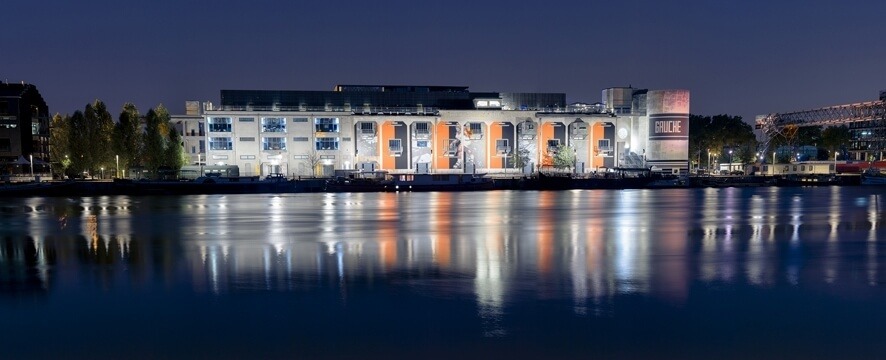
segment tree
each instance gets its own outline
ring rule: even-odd
[[[140,130],[140,124],[139,113],[136,107],[130,103],[125,103],[118,119],[118,121],[114,128],[113,137],[113,142],[115,155],[119,155],[121,169],[127,169],[131,167],[141,165],[142,139],[142,134]]]
[[[312,149],[305,154],[306,157],[305,160],[311,168],[311,175],[316,177],[318,168],[321,162],[320,154],[316,150]]]
[[[509,159],[513,168],[517,169],[521,169],[530,163],[530,154],[528,150],[522,147],[510,152]]]
[[[839,126],[831,126],[822,130],[821,135],[821,146],[830,151],[840,151],[842,147],[849,143],[851,140],[851,136],[849,128],[844,125]]]
[[[575,151],[573,147],[560,144],[557,148],[556,152],[553,156],[553,166],[559,169],[566,168],[571,169],[575,164]]]
[[[110,144],[114,125],[113,120],[104,103],[100,100],[96,100],[91,104],[87,104],[84,114],[87,126],[85,134],[89,144],[88,151],[91,155],[86,158],[90,161],[85,164],[87,169],[91,174],[95,174],[99,168],[110,168],[114,163],[114,158]]]
[[[70,124],[70,116],[63,117],[57,113],[51,120],[50,133],[50,162],[53,166],[54,175],[63,176],[72,162],[68,156],[69,152]]]
[[[84,113],[78,110],[74,112],[72,116],[67,119],[69,157],[71,162],[70,167],[66,169],[69,175],[82,173],[88,169],[91,162],[91,153],[89,152],[90,144],[87,136],[88,130]]]
[[[166,144],[168,141],[168,122],[169,116],[165,109],[161,105],[154,109],[150,109],[145,117],[145,131],[143,137],[144,148],[142,163],[147,171],[155,176],[160,167],[164,165]]]
[[[168,137],[164,151],[164,157],[163,166],[167,166],[172,170],[176,171],[180,170],[182,166],[188,162],[188,159],[184,152],[182,139],[180,134],[174,127],[167,123]]]
[[[693,160],[707,159],[707,152],[721,154],[721,160],[729,161],[728,151],[733,150],[732,161],[737,162],[749,162],[754,160],[757,142],[753,129],[750,124],[743,121],[741,116],[720,115],[708,116],[690,115],[689,134],[689,156]]]

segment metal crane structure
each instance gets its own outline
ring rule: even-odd
[[[768,149],[770,142],[777,136],[787,136],[789,132],[796,131],[796,127],[812,126],[848,125],[852,138],[849,150],[850,159],[859,161],[882,160],[886,150],[886,90],[880,92],[880,100],[827,107],[817,109],[785,113],[776,113],[757,116],[755,128],[762,131],[764,137],[763,148],[764,154]]]

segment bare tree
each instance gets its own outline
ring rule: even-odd
[[[312,149],[306,153],[304,161],[307,162],[311,169],[311,176],[316,177],[317,175],[317,169],[321,162],[321,156],[316,150]]]

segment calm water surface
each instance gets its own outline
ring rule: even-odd
[[[505,358],[882,358],[886,352],[886,255],[882,189],[863,187],[631,190],[615,191],[246,195],[2,199],[0,211],[0,358]]]

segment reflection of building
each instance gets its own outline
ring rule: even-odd
[[[6,162],[15,161],[20,155],[28,159],[31,154],[35,160],[47,161],[49,157],[49,117],[47,105],[34,85],[25,83],[15,84],[0,82],[0,162]]]
[[[465,87],[415,86],[339,86],[333,91],[270,91],[222,90],[220,107],[207,106],[203,114],[206,122],[207,163],[238,165],[245,176],[278,173],[290,175],[331,175],[335,169],[371,169],[395,172],[500,172],[514,167],[514,153],[525,155],[534,166],[549,166],[560,145],[568,146],[575,152],[577,172],[590,172],[600,168],[654,166],[666,171],[686,170],[688,158],[688,90],[651,91],[629,88],[604,89],[603,105],[578,104],[567,106],[565,93],[472,93]]]

